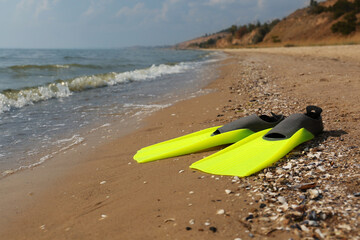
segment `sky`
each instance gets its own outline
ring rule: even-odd
[[[133,46],[150,46],[171,45],[210,33],[214,33],[234,25],[241,25],[257,21],[264,22],[277,18],[281,19],[299,8],[309,6],[309,0],[165,0],[35,0],[0,0],[0,48],[113,48]]]

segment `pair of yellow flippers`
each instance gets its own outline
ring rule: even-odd
[[[140,163],[152,161],[196,152],[219,145],[234,143],[234,144],[220,151],[192,164],[190,168],[213,174],[245,177],[257,172],[273,164],[289,152],[298,145],[313,138],[323,130],[323,126],[321,116],[322,109],[315,106],[307,106],[305,114],[294,114],[285,119],[282,115],[278,115],[272,114],[272,116],[260,115],[262,116],[253,115],[240,119],[226,125],[207,129],[167,141],[144,148],[138,151],[134,159]]]

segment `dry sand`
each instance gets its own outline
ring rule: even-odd
[[[222,63],[220,77],[207,87],[216,91],[206,95],[183,101],[157,112],[147,119],[145,126],[135,132],[95,148],[80,146],[36,168],[11,175],[0,181],[0,212],[3,217],[0,226],[0,239],[237,239],[300,239],[304,237],[356,239],[359,234],[359,191],[359,162],[360,76],[360,46],[351,46],[226,50],[230,57]],[[252,113],[267,113],[271,111],[287,115],[304,110],[309,103],[323,108],[325,132],[314,140],[300,146],[276,165],[250,177],[242,179],[209,175],[188,169],[191,163],[211,154],[220,148],[185,156],[139,165],[131,158],[139,148],[161,141],[208,127],[223,124]]]

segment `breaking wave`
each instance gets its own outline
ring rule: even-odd
[[[12,89],[5,90],[0,93],[0,113],[7,111],[13,108],[19,108],[36,103],[37,102],[55,98],[61,98],[70,96],[76,92],[80,92],[88,89],[114,85],[137,81],[149,81],[164,75],[180,73],[195,67],[197,63],[180,63],[173,65],[165,65],[167,64],[153,65],[148,68],[118,73],[113,72],[102,74],[91,75],[78,77],[66,80],[57,80],[56,82],[50,83],[40,86],[23,88],[18,90]],[[37,66],[35,65],[25,65],[28,66]]]

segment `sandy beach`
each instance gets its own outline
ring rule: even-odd
[[[206,88],[214,90],[206,95],[182,101],[158,111],[146,119],[137,130],[100,145],[90,143],[75,147],[40,166],[14,174],[0,180],[0,212],[3,217],[0,221],[0,239],[209,239],[305,239],[357,239],[360,232],[360,175],[359,150],[360,116],[360,45],[342,46],[245,49],[224,50],[229,56],[219,66],[219,78]],[[274,166],[247,178],[214,176],[189,169],[190,164],[217,151],[222,147],[198,153],[139,165],[131,158],[139,148],[209,127],[224,124],[241,117],[255,113],[259,114],[280,113],[288,116],[293,113],[304,112],[307,105],[316,105],[322,108],[325,131],[315,139],[299,146]]]

